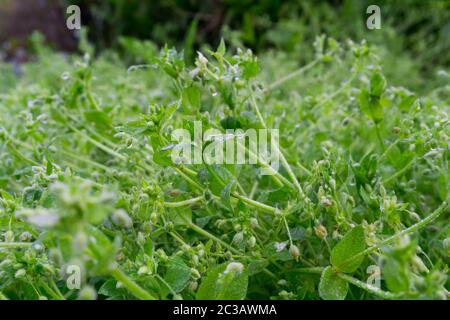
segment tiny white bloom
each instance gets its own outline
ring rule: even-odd
[[[226,273],[232,272],[236,274],[239,274],[243,272],[244,268],[243,264],[238,262],[232,262],[228,264],[226,269],[225,272]]]

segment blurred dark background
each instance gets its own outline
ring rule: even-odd
[[[391,1],[341,0],[326,1],[262,0],[169,0],[165,1],[143,0],[0,0],[0,47],[6,60],[22,61],[30,57],[29,41],[31,33],[38,31],[44,35],[46,43],[60,51],[73,52],[77,50],[80,34],[69,31],[65,23],[67,6],[74,4],[81,6],[82,24],[88,31],[88,38],[99,53],[104,48],[117,48],[122,36],[150,40],[158,46],[166,44],[193,50],[201,44],[208,43],[215,47],[222,36],[233,44],[247,46],[257,51],[269,48],[277,48],[287,51],[298,50],[303,43],[310,42],[318,34],[325,33],[339,39],[348,39],[358,40],[369,37],[375,42],[392,41],[392,46],[400,46],[419,60],[428,61],[422,66],[426,69],[428,64],[449,66],[450,14],[450,0],[413,0]],[[378,4],[382,11],[382,30],[370,31],[365,27],[366,9],[369,4]]]

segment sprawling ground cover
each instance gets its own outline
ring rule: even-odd
[[[109,50],[93,59],[89,45],[84,44],[85,56],[63,56],[46,48],[35,38],[37,60],[17,67],[1,65],[0,82],[0,297],[12,299],[73,299],[77,298],[126,299],[370,299],[383,298],[444,299],[448,297],[449,225],[448,197],[449,179],[449,75],[442,69],[432,89],[419,94],[392,83],[385,73],[407,75],[401,61],[386,63],[384,50],[364,43],[338,42],[323,35],[302,52],[265,51],[258,58],[246,49],[227,49],[224,42],[215,50],[203,49],[193,64],[185,63],[182,53],[166,47],[159,51],[152,43],[123,39],[124,56]],[[229,129],[276,128],[280,133],[280,170],[273,175],[260,175],[265,162],[254,165],[175,165],[169,156],[175,146],[170,134],[181,127],[192,131],[193,121],[201,121],[203,128]],[[299,66],[299,56],[311,57]]]

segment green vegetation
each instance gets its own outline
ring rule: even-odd
[[[63,56],[44,46],[39,34],[31,38],[37,61],[20,65],[20,76],[9,64],[0,65],[0,298],[9,299],[419,299],[446,299],[449,295],[448,265],[450,249],[449,198],[449,74],[443,59],[426,70],[415,68],[412,58],[396,59],[397,49],[368,41],[337,40],[324,35],[294,48],[277,47],[259,51],[258,57],[235,40],[221,41],[216,50],[205,44],[196,55],[193,42],[189,45],[191,57],[185,57],[182,51],[127,37],[120,38],[116,48],[96,54],[84,37],[78,54]],[[171,132],[178,128],[193,129],[193,121],[201,121],[204,128],[228,129],[275,128],[280,130],[280,170],[273,176],[259,175],[264,165],[177,165],[171,162]],[[68,288],[67,266],[81,267],[81,290]],[[380,288],[371,279],[376,279],[381,271]],[[430,78],[420,78],[424,71]]]

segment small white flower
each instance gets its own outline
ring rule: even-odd
[[[197,52],[198,54],[198,61],[201,66],[206,66],[208,64],[208,60],[207,59],[201,52]]]
[[[36,209],[27,209],[23,210],[18,213],[18,217],[27,219],[26,220],[30,223],[35,225],[39,227],[50,227],[56,224],[59,219],[58,215],[54,212],[48,209],[42,208]]]
[[[225,272],[226,273],[232,272],[236,274],[239,274],[243,272],[244,268],[243,264],[238,262],[232,262],[228,264],[226,269]]]
[[[286,248],[287,244],[286,242],[276,242],[274,245],[275,248],[277,252],[281,252],[282,251]]]

